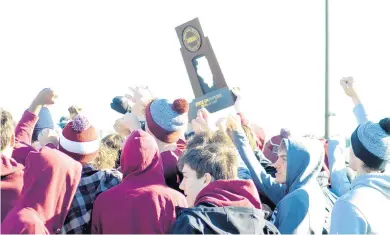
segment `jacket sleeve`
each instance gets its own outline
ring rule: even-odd
[[[15,139],[20,142],[23,142],[28,145],[31,145],[32,139],[32,134],[35,126],[38,120],[38,116],[26,110],[23,115],[21,119],[17,125],[15,129]]]
[[[233,140],[235,145],[238,150],[241,157],[244,161],[250,171],[253,180],[258,190],[264,193],[268,197],[276,204],[285,196],[286,192],[286,186],[281,184],[276,183],[274,178],[271,175],[267,174],[265,170],[259,162],[256,157],[243,130],[233,131]]]
[[[358,125],[362,124],[363,123],[369,121],[368,116],[363,105],[362,104],[358,104],[358,106],[357,104],[353,110],[353,112],[357,121]]]
[[[355,206],[348,202],[343,200],[338,200],[335,204],[332,211],[331,224],[330,234],[368,234],[368,224],[366,220],[359,210]]]
[[[284,200],[278,205],[273,214],[271,222],[277,227],[281,234],[306,234],[310,231],[310,227],[309,220],[307,215],[308,211],[308,207],[297,198],[295,197],[291,197]]]
[[[195,228],[190,222],[192,216],[185,214],[183,214],[179,216],[173,225],[171,229],[170,234],[205,234],[199,228]]]
[[[340,146],[340,140],[334,139],[330,139],[328,142],[328,156],[330,171],[331,176],[330,176],[332,191],[339,197],[341,196],[350,190],[351,184],[347,176],[347,167],[345,163],[345,149]]]

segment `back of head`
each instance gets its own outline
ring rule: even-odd
[[[191,137],[187,144],[187,149],[189,149],[200,146],[205,146],[209,144],[219,144],[234,147],[233,143],[231,139],[227,134],[226,132],[217,130],[219,131],[210,131],[197,134]]]
[[[238,169],[237,152],[233,147],[219,144],[220,143],[213,143],[203,146],[198,146],[187,150],[179,160],[178,165],[181,172],[185,164],[187,165],[196,172],[198,179],[208,173],[212,176],[214,180],[229,180],[237,178],[237,167]]]
[[[184,99],[177,99],[172,102],[165,99],[155,99],[150,102],[147,106],[145,110],[145,114],[147,127],[150,132],[159,140],[165,143],[173,143],[177,142],[182,135],[183,135],[187,128],[188,117],[187,113],[189,108],[188,102]]]
[[[26,159],[26,163],[24,177],[24,184],[20,200],[15,207],[20,209],[28,207],[34,209],[38,214],[40,218],[50,232],[56,232],[57,229],[61,228],[63,224],[81,178],[81,174],[82,168],[81,164],[64,154],[55,149],[45,147],[39,152],[30,152]]]
[[[351,136],[351,144],[354,155],[358,158],[364,163],[364,167],[368,171],[384,171],[390,159],[390,118],[384,118],[378,123],[374,123],[369,121],[358,126]]]
[[[121,149],[123,144],[124,144],[125,139],[124,136],[123,136],[119,134],[111,134],[106,136],[101,140],[102,145],[103,144],[106,145],[106,146],[115,150],[119,150]]]
[[[91,125],[86,117],[78,115],[72,121],[68,123],[66,127],[64,128],[60,137],[59,149],[76,160],[84,164],[87,164],[91,162],[96,158],[99,147],[100,142],[97,135],[95,128]]]
[[[141,130],[135,131],[127,138],[122,151],[121,160],[121,169],[124,178],[128,176],[142,176],[144,180],[149,182],[154,181],[157,183],[164,183],[164,176],[161,159],[159,154],[159,150],[156,142],[154,138],[149,134]]]
[[[14,136],[15,127],[14,126],[14,122],[11,114],[7,111],[1,108],[0,109],[0,116],[1,120],[0,129],[0,152],[4,151],[6,148],[11,142],[12,136]]]
[[[122,150],[123,145],[125,140],[125,138],[123,135],[117,134],[111,134],[109,135],[108,135],[101,140],[101,146],[100,151],[106,152],[104,151],[106,150],[110,152],[110,153],[114,151],[117,155],[115,162],[114,167],[117,168],[120,166],[120,158]]]

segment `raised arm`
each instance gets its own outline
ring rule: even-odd
[[[32,102],[30,106],[24,113],[21,119],[15,129],[15,139],[20,142],[24,142],[26,144],[31,145],[32,138],[32,134],[35,126],[38,120],[38,116],[41,109],[43,105],[49,105],[54,103],[55,95],[53,91],[49,88],[45,88],[40,92]]]
[[[238,150],[241,157],[247,166],[251,173],[252,178],[258,190],[264,193],[268,197],[276,204],[286,195],[286,186],[281,184],[276,183],[274,178],[269,174],[267,174],[265,170],[262,166],[257,159],[241,126],[241,122],[239,116],[231,116],[228,119],[227,127],[232,131],[232,138],[235,145]]]
[[[355,88],[354,87],[354,81],[353,77],[345,77],[340,80],[340,83],[344,90],[345,94],[351,98],[355,106],[353,111],[357,121],[358,125],[359,125],[367,121],[368,121],[368,116],[362,103]]]
[[[330,178],[331,182],[332,190],[338,197],[340,197],[350,190],[351,184],[347,176],[347,167],[345,163],[346,150],[340,145],[341,140],[333,138],[330,138],[328,142],[328,157],[330,172]]]

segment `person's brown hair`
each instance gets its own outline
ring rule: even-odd
[[[14,135],[15,128],[13,119],[11,114],[7,111],[1,108],[0,109],[0,116],[1,120],[0,131],[0,151],[3,151],[7,145],[11,142],[12,135]]]
[[[101,144],[102,143],[108,147],[116,150],[120,150],[125,140],[124,136],[123,136],[119,134],[111,134],[106,136],[101,140]]]
[[[187,144],[187,149],[190,149],[199,146],[205,146],[209,144],[215,143],[217,144],[226,145],[231,147],[235,147],[231,139],[227,133],[223,131],[218,130],[213,132],[212,131],[201,133],[202,134],[197,134],[190,138],[190,139]]]
[[[228,145],[224,145],[219,143],[213,143],[206,145],[201,145],[187,150],[179,160],[178,165],[179,170],[182,171],[185,164],[189,166],[193,170],[196,172],[198,179],[208,173],[216,180],[229,180],[237,178],[237,167],[238,169],[237,152],[234,148]]]
[[[94,160],[92,164],[94,166],[98,169],[101,170],[108,169],[112,169],[116,167],[116,162],[118,158],[118,151],[107,146],[103,144],[101,144],[99,148],[97,156]]]

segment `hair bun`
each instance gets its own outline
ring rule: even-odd
[[[381,120],[380,120],[379,124],[382,129],[388,134],[390,135],[390,118],[385,118]]]

